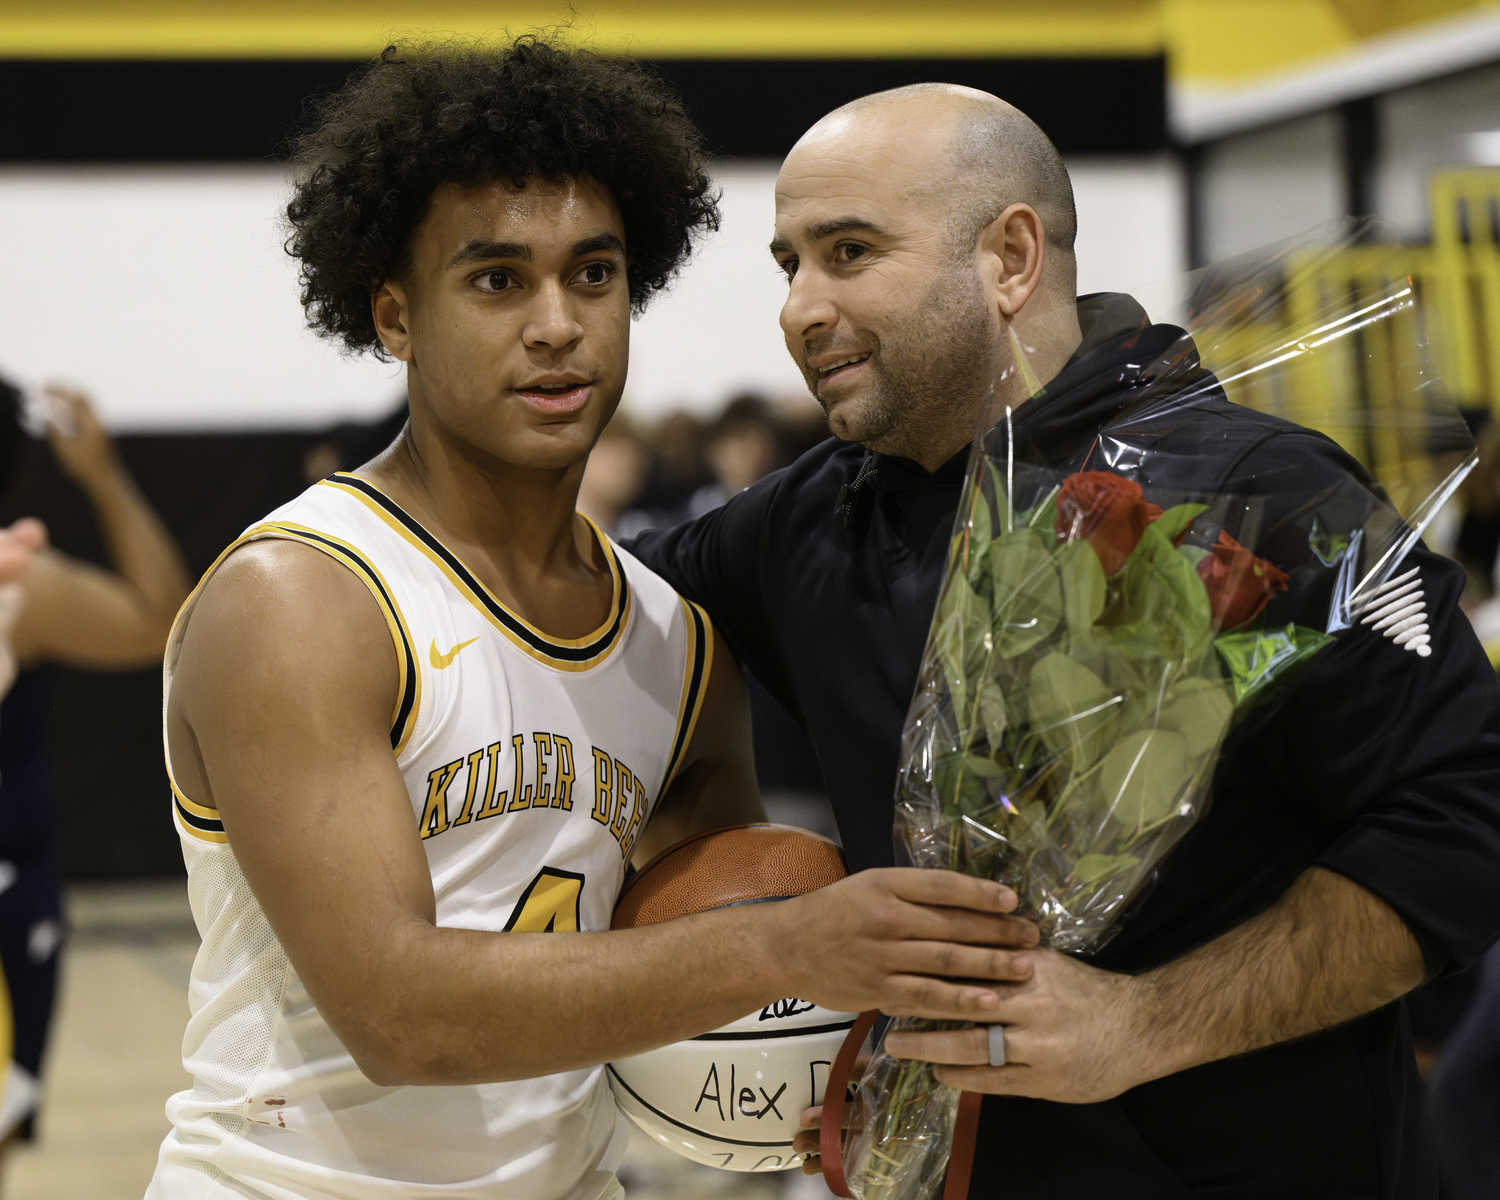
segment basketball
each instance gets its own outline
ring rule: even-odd
[[[801,1159],[791,1147],[802,1109],[821,1103],[828,1070],[856,1014],[829,1011],[798,998],[784,998],[713,1031],[608,1064],[609,1081],[620,1108],[652,1139],[693,1161],[733,1171],[773,1171],[794,1167]],[[810,892],[843,878],[846,873],[839,847],[823,837],[789,826],[752,825],[718,830],[683,841],[659,854],[628,883],[616,906],[612,928],[633,928],[721,907],[777,901]]]

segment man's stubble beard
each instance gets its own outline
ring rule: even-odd
[[[892,335],[875,340],[870,363],[872,378],[861,397],[840,407],[830,423],[835,435],[881,453],[922,460],[932,452],[957,451],[973,437],[980,401],[989,384],[995,332],[977,271],[966,261],[955,270],[939,277],[918,302],[891,321]]]

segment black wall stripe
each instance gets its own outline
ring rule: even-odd
[[[290,538],[312,542],[329,548],[354,561],[368,580],[377,590],[394,616],[396,609],[394,599],[389,595],[375,571],[363,558],[343,544],[307,531],[277,526],[277,530]],[[399,745],[401,734],[410,718],[415,701],[417,681],[417,664],[413,649],[398,619],[397,626],[407,666],[406,681],[400,706],[390,734],[393,750]]]
[[[0,162],[104,162],[264,160],[283,151],[288,139],[306,120],[309,101],[337,89],[361,64],[349,61],[0,61]],[[1152,152],[1167,147],[1165,59],[1157,56],[1108,58],[740,60],[668,60],[654,66],[678,90],[716,154],[780,158],[815,119],[846,101],[882,89],[931,80],[970,85],[1001,96],[1032,116],[1065,154],[1123,154]]]
[[[613,644],[627,615],[629,596],[629,586],[623,566],[606,547],[606,555],[613,564],[618,583],[617,610],[613,622],[602,636],[584,647],[563,647],[539,636],[492,598],[484,587],[455,556],[421,525],[375,487],[354,476],[341,475],[325,481],[357,491],[371,498],[434,553],[459,577],[492,616],[539,654],[560,661],[585,663],[599,657]]]

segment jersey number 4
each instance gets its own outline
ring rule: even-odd
[[[505,927],[505,931],[528,932],[576,932],[580,929],[579,914],[581,893],[585,879],[584,875],[544,866],[536,875],[518,901]]]

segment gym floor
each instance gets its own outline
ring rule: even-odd
[[[36,1144],[13,1151],[5,1165],[4,1200],[54,1200],[66,1196],[105,1200],[140,1200],[153,1170],[158,1146],[168,1127],[162,1110],[167,1097],[191,1083],[180,1064],[180,1043],[187,1014],[185,989],[198,941],[183,883],[170,882],[73,886],[67,898],[71,935],[64,952],[62,994],[46,1067],[47,1097]],[[792,1172],[750,1177],[694,1165],[638,1134],[620,1174],[631,1200],[812,1200],[831,1195],[821,1182]]]

